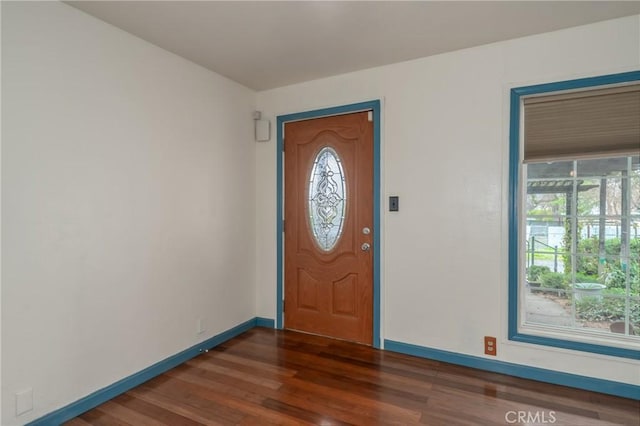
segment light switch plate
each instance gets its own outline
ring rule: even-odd
[[[389,199],[389,211],[399,211],[399,197],[397,196],[390,196]]]

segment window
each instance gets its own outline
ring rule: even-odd
[[[337,243],[342,232],[345,218],[346,190],[345,177],[342,166],[342,162],[335,150],[330,147],[324,147],[316,156],[311,170],[309,182],[309,219],[314,239],[321,249],[326,252],[331,251]]]
[[[514,340],[631,358],[640,358],[640,71],[606,76],[511,89],[509,253],[509,337]]]

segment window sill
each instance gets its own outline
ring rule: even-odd
[[[563,333],[559,328],[536,325],[523,325],[518,331],[514,332],[510,330],[509,336],[509,340],[516,342],[520,342],[554,347],[611,356],[640,360],[639,339],[622,335],[614,338],[609,338],[605,335],[601,335],[597,333],[572,329],[570,333]]]

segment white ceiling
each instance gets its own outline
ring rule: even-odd
[[[318,1],[299,2],[239,1],[67,1],[66,3],[255,90],[262,90],[343,73],[427,56],[468,47],[640,13],[640,1],[599,1],[593,2],[571,1],[414,1],[410,2],[390,1],[379,2],[357,1],[348,2]]]

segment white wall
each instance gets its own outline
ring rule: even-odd
[[[397,213],[383,212],[383,319],[383,338],[439,349],[483,357],[483,335],[499,335],[497,360],[640,385],[640,363],[629,360],[511,342],[507,341],[507,251],[508,129],[509,89],[516,86],[638,69],[640,65],[640,15],[471,49],[300,84],[258,93],[258,109],[273,120],[277,115],[374,99],[383,99],[383,206],[388,195],[400,195],[402,209]],[[276,270],[275,234],[276,196],[275,144],[258,144],[256,157],[257,215],[257,299],[259,316],[275,318]]]
[[[2,3],[2,229],[2,358],[3,426],[24,424],[255,316],[255,278],[254,263],[255,154],[252,115],[256,93],[61,3],[53,2]],[[35,409],[30,413],[15,419],[14,392],[33,387]],[[196,317],[204,318],[205,333],[196,335]]]

